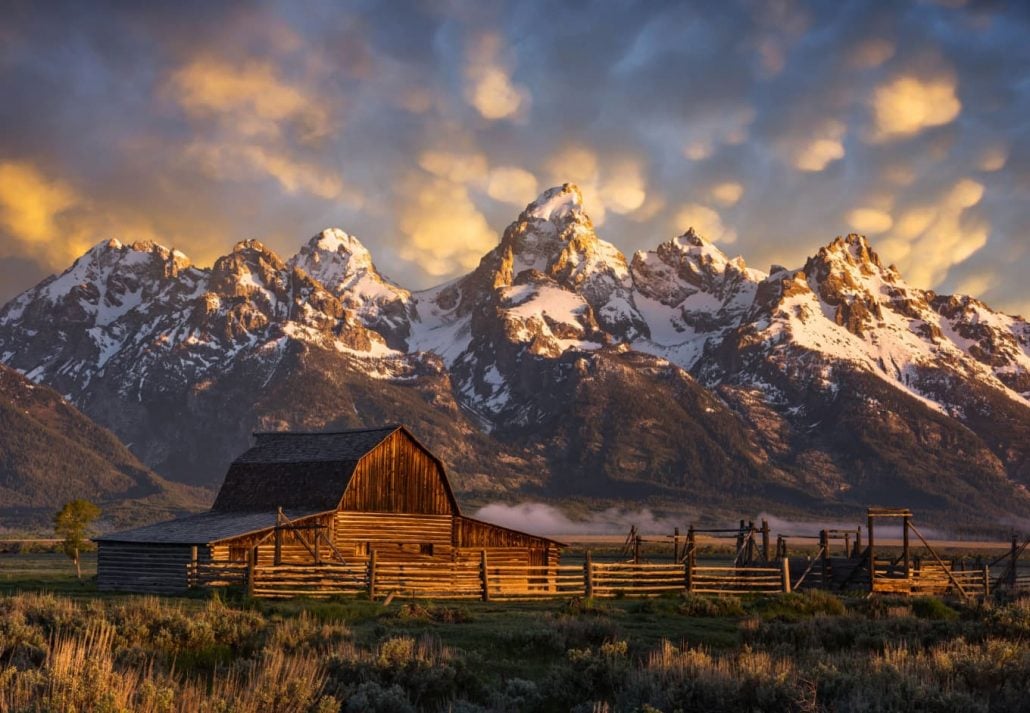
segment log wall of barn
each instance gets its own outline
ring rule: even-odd
[[[426,451],[403,432],[398,430],[360,460],[355,469],[342,501],[342,509],[357,512],[417,513],[443,515],[455,513],[456,509],[449,495],[442,468]]]
[[[379,561],[420,561],[432,559],[451,559],[453,550],[452,539],[452,516],[402,513],[360,512],[336,512],[334,530],[334,542],[346,559],[365,560],[373,548]]]
[[[119,591],[164,594],[181,593],[188,589],[188,576],[193,550],[191,545],[176,544],[130,543],[101,541],[98,545],[97,576],[97,588],[102,591]],[[200,545],[197,549],[198,562],[211,561],[210,549]]]

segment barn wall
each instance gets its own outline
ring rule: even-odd
[[[192,556],[191,545],[111,542],[101,541],[98,546],[97,588],[102,591],[121,591],[166,594],[185,592],[188,588],[188,570]],[[211,558],[207,547],[198,546],[198,561],[204,562]]]
[[[456,514],[445,484],[445,475],[439,465],[426,451],[403,432],[398,430],[363,457],[355,469],[342,501],[342,509],[358,512],[420,513],[441,515]]]
[[[335,516],[334,543],[348,561],[358,561],[367,559],[370,549],[376,550],[378,561],[416,561],[442,558],[450,560],[453,552],[452,539],[452,517],[447,515],[365,512],[354,512],[340,511]]]
[[[258,564],[263,565],[273,565],[275,560],[275,540],[274,529],[219,542],[211,546],[212,558],[217,561],[229,561],[242,562],[246,561],[247,551],[257,545],[258,551]],[[283,528],[281,535],[281,564],[310,564],[314,562],[313,553],[314,531],[309,529],[299,530],[291,530]],[[319,524],[326,527],[325,533],[331,543],[333,541],[332,532],[334,521],[332,514],[299,520],[292,524],[305,525]],[[332,552],[323,539],[319,545],[320,560],[327,562],[332,560]]]

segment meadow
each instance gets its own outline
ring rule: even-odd
[[[1005,711],[1030,709],[1030,600],[966,604],[929,599],[839,597],[820,592],[747,599],[675,595],[652,599],[573,600],[532,603],[463,603],[394,599],[389,605],[357,599],[268,601],[243,599],[236,594],[175,598],[99,594],[88,580],[80,584],[55,554],[5,554],[0,561],[0,711],[150,712],[205,711],[222,713],[412,711],[496,712],[600,711]]]

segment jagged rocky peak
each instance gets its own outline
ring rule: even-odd
[[[327,228],[311,238],[290,261],[292,265],[300,268],[319,281],[328,289],[335,293],[340,293],[367,274],[378,281],[382,280],[373,263],[371,254],[358,238],[338,228]]]
[[[285,289],[286,274],[287,266],[279,256],[259,241],[251,239],[236,243],[231,252],[217,259],[211,269],[210,289],[220,294],[239,297],[248,297],[262,290],[271,289],[277,293],[282,293]]]
[[[720,297],[725,297],[729,291],[734,291],[744,283],[756,284],[767,277],[759,271],[748,268],[741,257],[730,259],[715,245],[690,228],[684,233],[661,244],[655,250],[635,252],[631,267],[634,283],[638,292],[667,306],[675,306],[691,295],[701,291]]]
[[[546,190],[535,200],[528,205],[519,219],[537,219],[554,223],[564,221],[569,219],[589,221],[589,217],[583,212],[583,199],[581,191],[575,184],[567,183]]]
[[[365,325],[381,333],[392,348],[403,349],[411,331],[411,321],[414,309],[410,292],[396,285],[379,273],[373,262],[371,254],[358,238],[338,228],[327,228],[311,238],[290,261],[290,265],[303,271],[319,282],[340,300],[345,308],[355,311]]]

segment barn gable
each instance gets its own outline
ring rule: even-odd
[[[275,432],[255,434],[256,444],[232,462],[212,509],[219,512],[237,512],[274,511],[279,507],[298,510],[327,511],[336,509],[359,463],[393,434],[404,429],[396,424],[379,428],[326,433]]]
[[[404,427],[399,427],[374,448],[364,455],[355,467],[340,504],[340,509],[347,511],[406,513],[436,515],[460,515],[459,508],[447,478],[442,462],[420,443]]]

